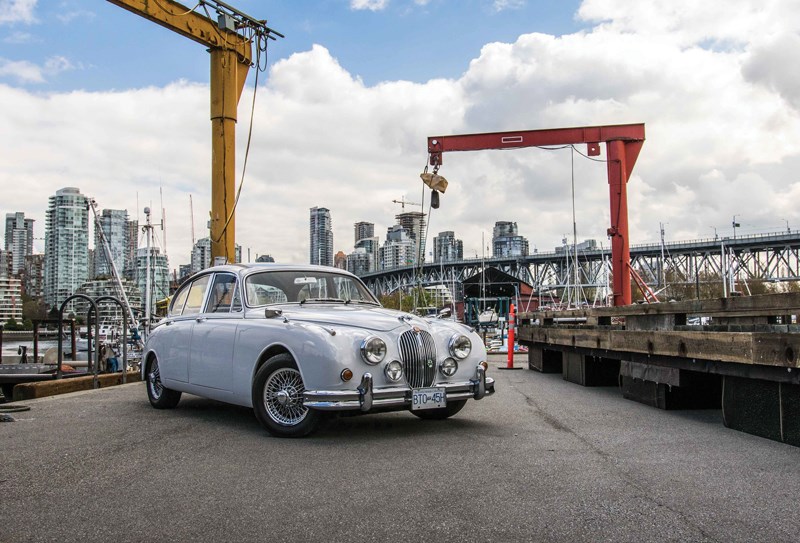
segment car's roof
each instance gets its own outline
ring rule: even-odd
[[[246,273],[252,271],[262,270],[277,271],[310,271],[340,273],[351,275],[349,271],[338,268],[326,266],[307,264],[258,263],[240,263],[236,264],[229,264],[213,266],[201,271],[204,272],[220,272],[225,271],[237,273]]]

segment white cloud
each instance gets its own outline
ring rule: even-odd
[[[27,61],[13,61],[6,59],[0,58],[0,79],[7,78],[15,79],[18,83],[43,83],[45,80],[41,67]]]
[[[16,44],[21,44],[32,43],[39,40],[32,34],[25,32],[21,32],[17,31],[10,34],[3,39],[3,43]]]
[[[494,10],[498,12],[510,9],[519,9],[525,5],[525,0],[494,0],[492,6]]]
[[[355,10],[359,10],[380,11],[386,8],[389,4],[389,0],[351,0],[350,5],[351,9]]]
[[[42,66],[26,61],[13,61],[6,59],[0,58],[0,79],[12,79],[21,84],[37,84],[44,83],[49,77],[65,71],[77,68],[72,64],[70,60],[62,56],[54,56],[45,60]]]
[[[798,169],[800,165],[800,135],[794,38],[775,17],[790,15],[790,3],[772,2],[770,19],[761,21],[772,35],[742,33],[733,47],[718,47],[734,34],[718,29],[707,31],[693,19],[703,14],[682,3],[683,11],[653,4],[662,26],[647,22],[643,7],[629,13],[630,2],[587,0],[580,11],[582,17],[605,16],[593,29],[569,35],[526,34],[512,43],[488,43],[459,80],[434,80],[421,84],[397,81],[368,86],[341,66],[321,45],[275,64],[257,98],[256,119],[247,175],[236,219],[237,241],[252,255],[268,253],[285,262],[308,261],[308,208],[321,205],[332,209],[335,250],[352,251],[354,221],[373,221],[382,240],[400,207],[390,201],[402,197],[417,202],[424,196],[418,176],[426,162],[426,137],[445,134],[645,122],[647,138],[628,186],[632,243],[658,239],[658,222],[666,223],[667,238],[713,237],[713,227],[728,235],[734,213],[745,231],[800,226]],[[5,121],[13,130],[0,131],[4,160],[0,181],[7,190],[3,198],[34,218],[41,237],[47,197],[63,186],[78,186],[105,207],[135,209],[151,203],[158,208],[158,188],[163,185],[168,225],[168,250],[173,267],[188,261],[190,242],[189,193],[194,197],[195,229],[200,237],[210,206],[210,133],[207,86],[181,82],[165,87],[112,92],[40,94],[0,85],[0,103],[12,105]],[[573,176],[569,151],[520,150],[446,154],[441,172],[451,183],[439,209],[432,214],[429,242],[438,231],[455,230],[468,255],[480,254],[482,231],[489,237],[495,220],[513,220],[539,251],[551,250],[572,230],[570,183]],[[609,219],[606,165],[574,156],[578,237],[604,242]],[[241,168],[251,96],[248,90],[240,100],[237,169]],[[748,29],[749,22],[720,8],[721,25]],[[754,2],[740,8],[755,18],[761,4]]]
[[[0,24],[23,23],[29,24],[35,22],[34,10],[38,0],[3,0],[0,4]]]

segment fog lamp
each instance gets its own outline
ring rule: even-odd
[[[458,364],[456,360],[452,358],[447,358],[440,364],[440,370],[442,374],[448,377],[453,376],[457,372],[458,368]]]
[[[402,365],[400,362],[395,360],[388,363],[385,367],[385,374],[388,380],[396,382],[400,380],[403,374]]]

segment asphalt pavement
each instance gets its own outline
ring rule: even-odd
[[[15,422],[0,423],[0,542],[257,541],[317,542],[450,541],[639,541],[797,542],[800,532],[800,449],[723,427],[719,411],[662,411],[625,400],[615,387],[587,388],[563,381],[560,375],[533,373],[520,356],[516,371],[497,371],[504,358],[492,359],[489,374],[497,380],[497,394],[478,402],[471,401],[458,415],[447,421],[423,421],[406,412],[339,418],[310,438],[294,440],[272,438],[261,429],[251,410],[185,395],[174,411],[151,409],[142,383],[25,402],[31,410],[13,414]]]

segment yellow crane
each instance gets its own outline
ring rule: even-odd
[[[219,0],[201,0],[192,9],[172,0],[106,0],[111,3],[171,30],[208,48],[211,62],[210,77],[210,114],[212,126],[212,193],[210,230],[212,263],[218,257],[223,257],[230,262],[234,262],[235,250],[235,129],[238,105],[249,69],[253,64],[252,44],[254,39],[275,39],[273,35],[284,36],[266,26],[266,21],[259,21]],[[199,7],[207,13],[209,8],[217,14],[217,21],[196,11]]]

